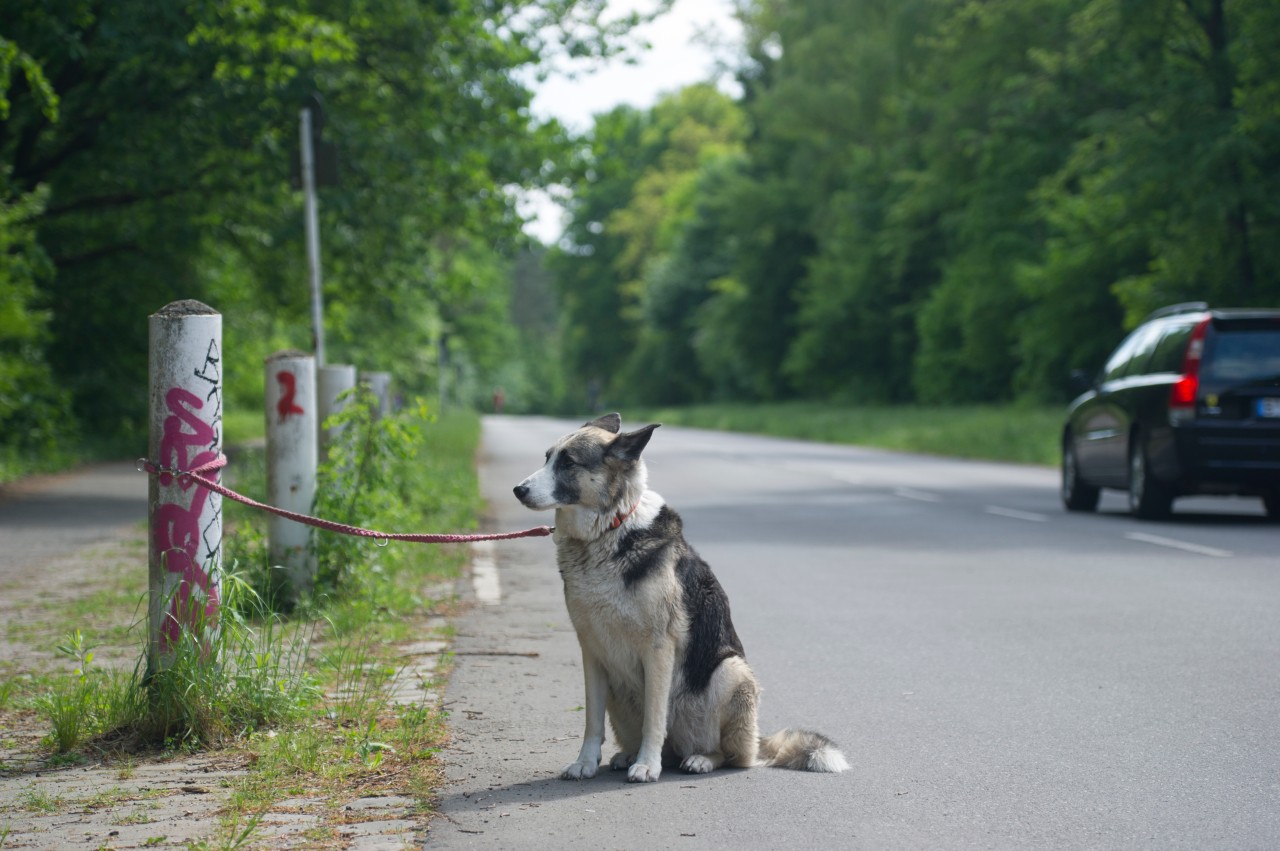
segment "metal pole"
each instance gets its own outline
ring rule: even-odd
[[[326,457],[327,446],[341,433],[337,429],[326,428],[325,424],[329,417],[339,412],[344,405],[338,401],[341,395],[355,387],[357,378],[355,365],[336,364],[317,367],[317,382],[319,442],[321,458]]]
[[[164,669],[183,632],[193,633],[205,647],[216,633],[221,593],[222,524],[221,496],[171,472],[151,476],[149,498],[149,581],[147,675]],[[171,303],[149,317],[149,426],[148,459],[165,470],[187,471],[220,457],[222,446],[222,316],[200,301],[184,300]]]
[[[312,127],[312,117],[310,108],[302,108],[300,120],[300,138],[302,179],[304,194],[304,209],[307,257],[310,287],[314,351],[317,365],[322,367],[325,363],[324,334],[322,319],[322,281],[319,240],[318,219]]]
[[[317,403],[315,358],[297,350],[273,353],[265,362],[267,462],[267,492],[269,504],[299,513],[310,513],[316,492],[317,446]],[[293,603],[314,586],[315,563],[311,553],[309,527],[274,515],[268,515],[268,553],[271,565],[283,569],[283,588]]]

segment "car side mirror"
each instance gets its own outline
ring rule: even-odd
[[[1076,369],[1071,371],[1069,378],[1069,387],[1073,395],[1077,396],[1093,389],[1094,383],[1091,376],[1086,370],[1080,369]]]

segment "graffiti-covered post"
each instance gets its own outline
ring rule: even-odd
[[[317,398],[315,357],[296,351],[282,351],[266,359],[267,498],[269,504],[298,513],[310,513],[315,496],[317,459]],[[268,547],[270,564],[283,570],[284,589],[289,599],[295,601],[314,586],[315,564],[311,554],[309,527],[274,515],[268,515]]]
[[[321,457],[325,457],[326,449],[329,443],[337,437],[338,430],[330,428],[324,428],[324,424],[329,417],[343,409],[338,397],[355,387],[357,377],[356,366],[347,364],[320,365],[317,370],[317,394],[318,410],[317,425],[320,430],[319,437]]]
[[[221,592],[222,527],[221,496],[172,471],[189,471],[220,457],[222,449],[222,316],[201,301],[185,300],[171,303],[149,317],[149,429],[148,458],[161,470],[150,478],[149,507],[149,582],[147,674],[162,670],[185,630],[205,645],[216,631]],[[204,474],[213,479],[217,471]]]

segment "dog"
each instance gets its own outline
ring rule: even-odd
[[[759,688],[731,619],[728,598],[708,565],[684,539],[681,517],[647,486],[647,471],[641,455],[659,423],[622,434],[620,416],[614,412],[592,421],[556,442],[547,452],[545,464],[513,489],[516,497],[531,510],[556,510],[554,538],[567,607],[581,647],[585,685],[585,733],[578,758],[561,772],[562,778],[578,780],[596,776],[605,739],[606,709],[620,750],[609,762],[613,770],[626,770],[628,782],[656,782],[665,764],[699,775],[726,766],[745,768],[764,764],[823,773],[847,770],[846,758],[829,738],[814,732],[790,729],[762,738],[757,727]]]

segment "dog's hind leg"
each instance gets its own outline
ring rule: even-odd
[[[687,757],[680,763],[680,768],[687,773],[698,774],[710,773],[723,765],[725,761],[725,754],[718,752],[703,754],[695,754]]]
[[[599,766],[605,734],[605,719],[608,684],[604,667],[584,648],[582,652],[585,690],[585,727],[582,746],[577,760],[566,767],[560,776],[564,779],[578,780],[594,777]]]
[[[721,708],[720,725],[720,744],[727,763],[736,767],[751,767],[757,764],[759,740],[757,716],[758,711],[759,689],[751,671],[742,663],[743,670]],[[736,660],[727,660],[725,666]]]
[[[758,737],[756,725],[758,689],[749,668],[739,659],[728,659],[721,664],[713,675],[702,703],[691,706],[681,723],[679,749],[685,756],[679,767],[690,773],[709,773],[727,764],[737,767],[747,767],[756,764]]]

